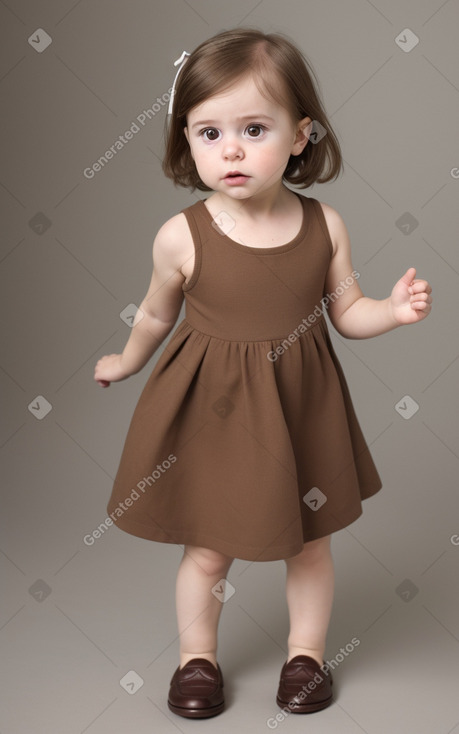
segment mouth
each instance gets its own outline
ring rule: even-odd
[[[245,175],[239,171],[230,171],[222,178],[226,183],[236,185],[245,183],[249,177]]]

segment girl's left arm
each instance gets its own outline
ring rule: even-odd
[[[364,297],[356,278],[357,273],[352,266],[350,241],[345,224],[338,212],[325,204],[321,204],[328,227],[333,246],[333,253],[325,282],[325,294],[327,298],[327,311],[333,325],[342,336],[353,339],[369,338],[384,333],[401,325],[416,323],[424,319],[430,313],[432,300],[431,294],[432,288],[426,280],[416,279],[416,269],[411,266],[395,284],[389,297],[380,300]]]

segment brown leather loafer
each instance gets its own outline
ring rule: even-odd
[[[168,707],[174,713],[186,718],[207,718],[217,715],[224,710],[223,679],[220,667],[217,663],[217,670],[214,665],[206,659],[197,658],[188,662],[181,670],[178,666],[171,680],[168,702]]]
[[[289,662],[284,664],[281,673],[279,686],[276,701],[281,708],[286,708],[293,713],[309,713],[321,710],[329,706],[332,702],[332,691],[331,687],[333,682],[331,674],[323,671],[316,660],[308,656],[300,655],[295,657]]]

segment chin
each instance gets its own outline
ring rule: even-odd
[[[214,190],[230,198],[239,199],[248,197],[252,195],[244,186],[239,187],[219,187]]]

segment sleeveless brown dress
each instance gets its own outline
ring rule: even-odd
[[[301,552],[304,542],[330,534],[354,522],[362,513],[361,502],[381,489],[381,481],[357,421],[343,372],[333,349],[321,304],[333,247],[321,206],[316,199],[297,194],[303,205],[303,220],[300,232],[291,242],[277,247],[257,248],[237,243],[219,229],[202,200],[184,210],[195,245],[195,264],[191,279],[183,287],[187,314],[176,328],[147,381],[133,413],[107,509],[111,520],[122,530],[144,539],[211,548],[238,559],[269,561],[288,558]]]

